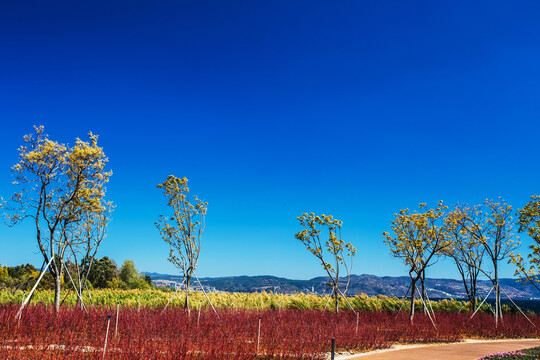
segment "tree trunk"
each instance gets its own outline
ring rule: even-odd
[[[339,290],[337,284],[335,284],[334,287],[335,306],[335,310],[337,314],[339,311]]]
[[[185,281],[186,291],[185,298],[184,309],[186,309],[188,313],[188,315],[190,315],[189,296],[190,287],[191,275],[187,275],[189,276],[186,276],[186,283]]]
[[[454,259],[462,279],[463,284],[466,294],[467,298],[471,303],[471,305],[473,300],[472,297],[471,292],[472,286],[470,286],[472,282],[472,280],[465,275],[465,271],[461,265],[460,264],[458,260]],[[469,279],[469,285],[466,284]],[[467,268],[470,269],[470,267]],[[470,270],[469,273],[470,275]]]
[[[500,318],[502,321],[501,306],[500,296],[501,298],[500,291],[498,273],[497,262],[494,262],[494,277],[495,293],[496,297],[495,302],[495,308],[496,308],[495,312],[496,322],[496,326],[498,326],[498,322]]]
[[[414,304],[416,288],[416,283],[417,279],[412,279],[411,277],[411,297],[410,314],[409,318],[410,324],[413,324],[414,314],[415,307]]]
[[[61,300],[61,272],[59,273],[54,274],[55,290],[55,294],[54,301],[55,311],[58,312],[60,308]]]
[[[428,313],[427,312],[427,307],[426,302],[427,304],[427,298],[426,293],[427,291],[425,285],[425,270],[422,271],[421,282],[421,296],[424,310],[424,314]]]
[[[477,300],[477,290],[476,286],[477,280],[476,282],[477,275],[473,274],[475,275],[471,275],[471,291],[472,299],[471,297],[473,312],[476,310]]]

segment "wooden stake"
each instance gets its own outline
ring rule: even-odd
[[[107,322],[106,336],[104,344],[103,355],[102,359],[105,359],[105,355],[107,346],[107,341],[108,337],[109,327],[111,318],[111,314],[110,316],[109,314]]]
[[[119,302],[117,302],[117,308],[116,317],[115,334],[115,338],[117,335],[118,326],[119,310]]]
[[[257,350],[256,354],[258,355],[259,354],[260,338],[261,321],[261,317],[259,317],[258,328],[257,345]]]
[[[356,325],[355,334],[356,336],[358,332],[359,318],[359,314],[357,311],[356,316]]]
[[[199,305],[198,310],[197,325],[198,327],[199,325],[200,316],[201,310],[202,302],[200,302]]]
[[[335,338],[332,338],[331,345],[331,360],[334,360],[335,358]]]

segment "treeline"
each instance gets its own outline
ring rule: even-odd
[[[113,260],[105,256],[100,259],[93,259],[92,271],[88,275],[86,282],[87,289],[119,289],[123,290],[134,289],[140,289],[144,290],[153,288],[150,276],[140,274],[136,269],[134,262],[131,260],[126,260],[119,269],[117,263]],[[14,291],[18,290],[29,291],[34,286],[40,275],[40,269],[35,268],[33,264],[27,264],[11,267],[5,266],[0,268],[0,289],[8,289]],[[62,275],[62,288],[67,289],[73,289],[74,283],[79,289],[79,279],[70,277],[78,275],[77,265],[68,261]],[[42,290],[54,290],[55,286],[54,278],[50,272],[46,272],[38,285],[37,289]]]

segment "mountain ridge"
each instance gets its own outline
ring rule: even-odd
[[[263,292],[261,291],[291,294],[300,292],[320,295],[329,294],[331,290],[327,283],[331,278],[322,276],[306,280],[298,280],[268,275],[262,275],[252,276],[243,275],[239,276],[210,277],[199,278],[205,289],[212,291],[235,292]],[[347,295],[364,294],[371,296],[381,295],[403,297],[409,288],[410,280],[409,276],[379,276],[368,274],[354,275],[350,279]],[[429,298],[451,298],[462,299],[466,297],[462,280],[441,278],[426,278],[426,286]],[[540,299],[540,294],[533,285],[517,283],[518,279],[502,278],[499,283],[512,299],[521,300],[535,300]],[[169,286],[182,283],[182,275],[163,274],[152,272],[145,272],[157,286]],[[484,298],[493,285],[490,280],[477,280],[478,296]],[[191,284],[195,289],[200,286],[194,278]],[[340,283],[346,285],[346,278],[340,278]],[[490,298],[494,296],[492,291]]]

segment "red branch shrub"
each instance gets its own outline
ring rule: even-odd
[[[389,347],[393,343],[421,343],[458,341],[463,338],[507,338],[536,337],[538,330],[519,314],[507,314],[496,329],[492,315],[478,314],[471,320],[469,314],[445,312],[435,313],[436,329],[427,316],[419,314],[411,327],[406,315],[387,312],[362,312],[358,314],[358,329],[356,313],[350,312],[333,313],[314,310],[246,310],[218,309],[219,318],[212,310],[202,309],[199,319],[197,311],[192,311],[190,315],[182,309],[169,309],[162,313],[160,309],[144,308],[140,312],[132,308],[121,308],[119,313],[118,332],[115,337],[116,308],[96,307],[90,308],[88,312],[74,308],[63,308],[56,314],[52,308],[41,305],[31,306],[25,309],[19,322],[16,318],[17,305],[0,306],[0,359],[102,359],[108,316],[111,315],[107,348],[105,359],[154,359],[158,360],[225,359],[238,360],[261,359],[323,359],[330,348],[331,337],[335,338],[338,349],[356,351]],[[261,318],[261,336],[257,355],[257,337],[259,317]],[[540,327],[540,318],[532,315],[531,320]]]

